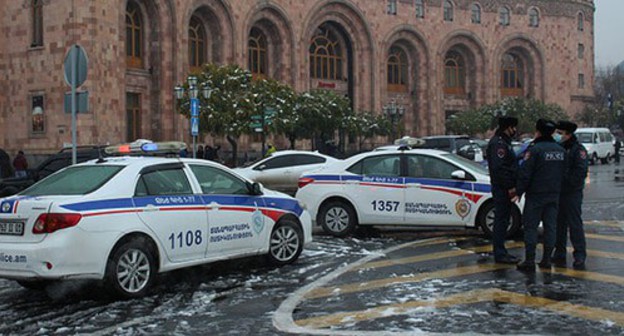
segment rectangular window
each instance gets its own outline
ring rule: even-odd
[[[35,95],[31,97],[31,132],[39,134],[41,133],[45,133],[44,110],[44,95]]]
[[[579,89],[583,89],[585,86],[585,81],[584,74],[578,74],[578,87]]]
[[[416,18],[424,18],[425,14],[423,0],[416,0],[415,7],[415,14]]]
[[[136,93],[126,93],[126,102],[127,124],[127,141],[131,142],[141,138],[141,117],[140,98],[140,94]]]
[[[43,46],[43,1],[33,1],[32,22],[32,30],[33,28],[32,36],[32,40],[31,47],[36,47]]]
[[[585,49],[583,44],[578,44],[578,58],[583,60],[584,56]]]
[[[388,0],[387,9],[387,14],[392,15],[397,15],[397,0]]]

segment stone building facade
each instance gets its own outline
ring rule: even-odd
[[[298,91],[323,88],[335,90],[351,97],[355,109],[384,113],[383,107],[393,102],[405,108],[400,120],[407,133],[418,136],[444,133],[445,118],[454,113],[510,96],[532,97],[563,106],[571,115],[579,111],[593,97],[594,59],[594,0],[115,0],[0,0],[2,6],[0,44],[0,147],[12,153],[18,149],[40,153],[55,151],[65,143],[71,142],[71,118],[63,109],[64,94],[70,90],[64,80],[63,62],[69,47],[77,42],[86,50],[89,60],[88,78],[79,90],[89,92],[89,112],[78,116],[78,143],[116,143],[137,138],[188,140],[188,121],[175,113],[173,87],[185,80],[187,74],[203,62],[234,63],[250,68],[256,75],[271,77],[290,84]]]

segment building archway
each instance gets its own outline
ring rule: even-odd
[[[203,1],[196,0],[193,7],[192,5],[193,10],[188,13],[183,21],[186,28],[185,32],[190,30],[193,22],[199,22],[206,34],[205,57],[206,63],[215,63],[224,64],[233,62],[234,58],[234,27],[229,8],[221,1],[214,1],[207,3]],[[192,42],[191,37],[187,33],[184,40],[189,46]],[[187,67],[191,67],[189,54],[187,56],[184,63]],[[190,48],[185,49],[190,50]]]
[[[545,100],[545,89],[544,85],[545,77],[545,71],[542,53],[535,42],[524,36],[509,37],[496,48],[492,71],[493,75],[492,82],[494,86],[495,97],[499,100],[508,97],[515,97],[534,98],[540,100]]]
[[[381,88],[382,92],[381,103],[378,109],[382,111],[382,106],[395,101],[406,109],[401,121],[406,135],[419,136],[431,133],[432,121],[431,110],[431,100],[427,98],[430,93],[429,76],[429,48],[421,34],[409,26],[397,26],[383,41],[384,55],[381,59],[382,63],[380,78],[387,79],[382,82]],[[398,51],[404,51],[407,58],[407,77],[402,85],[397,87],[393,77],[389,72],[392,68],[391,57]]]
[[[247,65],[248,69],[252,70],[249,63],[252,60],[260,61],[260,58],[255,58],[252,54],[251,44],[256,44],[258,35],[263,35],[266,39],[266,76],[280,81],[288,83],[294,86],[296,82],[295,60],[294,47],[294,37],[292,32],[291,23],[282,9],[270,4],[263,4],[252,10],[246,21],[247,23],[244,37],[245,43],[245,50],[243,53],[246,57]]]

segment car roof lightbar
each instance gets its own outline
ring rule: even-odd
[[[394,144],[399,146],[398,150],[408,150],[414,147],[422,146],[426,143],[423,139],[411,137],[409,136],[404,136],[404,137],[394,140]]]
[[[176,141],[164,142],[154,142],[147,140],[137,140],[135,142],[106,147],[104,150],[107,155],[126,155],[157,156],[179,156],[180,152],[186,149],[187,147],[185,143]]]

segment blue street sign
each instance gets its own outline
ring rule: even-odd
[[[199,99],[197,98],[192,98],[190,99],[191,109],[191,117],[198,117],[199,115]]]
[[[199,119],[196,117],[191,117],[191,135],[194,136],[198,136],[199,132]]]

